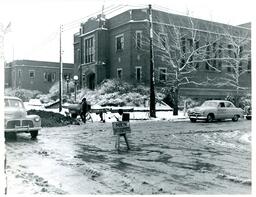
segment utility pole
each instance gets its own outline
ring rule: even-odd
[[[61,24],[60,27],[60,49],[59,53],[60,57],[59,56],[60,60],[60,64],[59,75],[59,112],[63,111],[62,110],[62,85],[63,77],[62,79],[63,74],[63,70],[62,55],[62,41],[61,43],[62,39],[62,30],[63,28]]]
[[[150,38],[150,117],[156,117],[155,100],[155,88],[154,71],[154,65],[153,48],[153,29],[152,12],[152,8],[150,3],[149,5],[149,20]]]

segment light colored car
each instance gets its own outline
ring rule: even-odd
[[[203,103],[200,107],[196,107],[188,110],[188,115],[191,121],[191,122],[195,122],[198,120],[206,120],[207,122],[211,122],[214,120],[218,120],[231,119],[234,121],[238,121],[239,118],[244,116],[243,115],[244,111],[240,108],[235,107],[233,103],[229,101],[223,100],[208,100]]]
[[[23,103],[22,100],[16,97],[9,97],[5,96],[4,98],[5,106],[4,110],[5,112],[5,134],[14,134],[23,132],[30,133],[32,138],[36,138],[38,134],[38,132],[41,128],[41,118],[37,115],[27,115],[27,113]]]

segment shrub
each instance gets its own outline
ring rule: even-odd
[[[232,95],[227,95],[227,97],[225,99],[232,102],[237,107],[239,107],[243,109],[247,106],[251,106],[251,95],[249,94],[238,95],[234,95],[230,94]]]
[[[39,110],[29,110],[28,112],[29,116],[31,114],[39,115],[41,118],[41,123],[42,127],[51,127],[64,126],[70,124],[71,120],[72,121],[71,117],[62,115],[62,114],[51,112]]]

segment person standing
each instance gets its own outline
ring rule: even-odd
[[[121,133],[123,134],[118,134],[116,139],[116,143],[115,146],[117,150],[119,150],[120,142],[120,136],[124,137],[126,145],[127,145],[127,149],[130,150],[130,148],[129,143],[127,138],[126,133]],[[117,121],[117,122],[124,121],[124,116],[123,109],[118,109],[118,115],[115,115],[115,117]],[[125,120],[128,121],[130,120]]]
[[[86,98],[83,98],[81,104],[80,116],[83,122],[86,123],[86,119],[87,107],[87,103]]]

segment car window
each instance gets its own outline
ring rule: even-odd
[[[203,103],[202,106],[203,107],[216,107],[217,105],[217,103],[213,101],[207,101]]]
[[[8,107],[9,105],[9,103],[7,99],[3,100],[5,101],[5,107]]]
[[[219,107],[224,108],[222,107],[226,107],[225,106],[224,102],[220,102],[218,106]]]
[[[226,102],[225,105],[227,108],[231,108],[234,107],[232,103],[228,102]]]
[[[22,108],[23,106],[22,102],[18,100],[10,99],[9,102],[9,106],[14,107]]]

